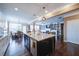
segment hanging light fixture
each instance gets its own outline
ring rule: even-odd
[[[46,20],[46,16],[45,18],[43,15],[42,20]]]
[[[42,9],[43,9],[46,14],[47,12],[47,11],[46,9],[45,11],[46,7],[42,7]],[[44,16],[43,15],[42,20],[46,20],[46,17]]]
[[[48,13],[48,10],[46,10],[47,6],[47,4],[42,7],[39,8],[41,9],[37,12],[40,12],[39,16],[37,15],[38,13],[37,14],[35,13],[34,12],[33,16],[36,17],[39,21],[44,20],[42,21],[47,20],[46,16],[44,15]],[[43,15],[41,15],[42,13],[43,11]]]

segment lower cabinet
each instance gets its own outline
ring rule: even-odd
[[[44,56],[48,55],[52,52],[54,52],[55,48],[55,37],[47,39],[41,41],[37,41],[31,38],[30,41],[30,51],[33,56]]]
[[[0,38],[0,56],[4,56],[8,46],[9,46],[10,40],[11,39],[7,36],[6,36],[2,38]]]
[[[24,35],[24,41],[25,39],[24,43],[25,41],[25,46],[29,49],[30,53],[34,56],[44,56],[48,55],[55,50],[55,37],[50,38],[39,41],[36,40],[26,35]]]
[[[30,39],[30,51],[33,56],[37,56],[37,41],[31,38]]]

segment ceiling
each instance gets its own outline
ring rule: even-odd
[[[42,7],[46,7],[45,8],[46,11],[47,9],[48,13],[53,11],[57,9],[66,5],[71,4],[69,3],[0,3],[0,11],[4,14],[6,18],[9,17],[8,19],[10,20],[13,16],[13,19],[11,20],[15,21],[15,17],[17,21],[15,22],[18,22],[20,19],[21,22],[30,23],[32,22],[30,21],[32,21],[38,17],[46,14],[43,9]],[[14,8],[18,8],[18,11],[15,11]],[[17,20],[18,18],[19,20]]]

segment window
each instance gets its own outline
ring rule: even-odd
[[[0,21],[0,37],[5,36],[3,35],[7,35],[7,26],[8,28],[7,23],[6,21]]]
[[[11,23],[10,22],[9,27],[10,32],[15,33],[18,31],[22,31],[22,25],[20,24],[15,23]]]

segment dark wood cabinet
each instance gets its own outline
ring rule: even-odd
[[[39,56],[43,56],[48,55],[52,52],[54,52],[55,48],[55,38],[53,38],[55,37],[51,38],[41,41],[37,43],[37,55]]]

